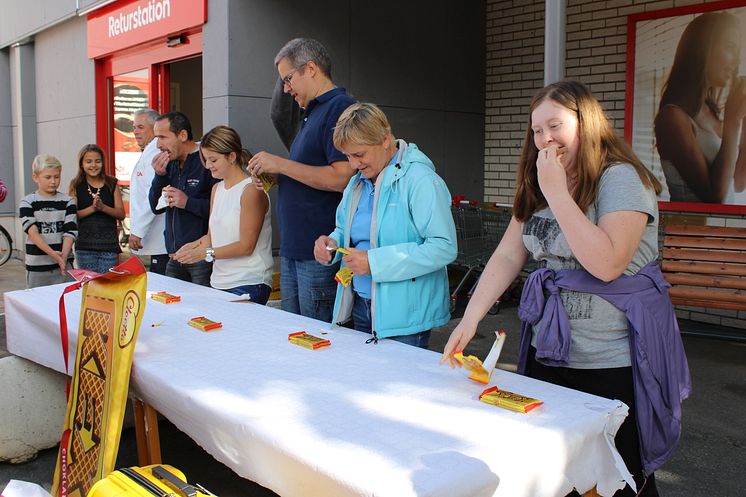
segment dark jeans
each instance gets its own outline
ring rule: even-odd
[[[654,474],[648,475],[646,480],[643,474],[640,454],[639,437],[635,413],[634,388],[631,367],[596,369],[575,369],[563,367],[551,367],[542,364],[535,360],[536,349],[530,346],[526,372],[527,376],[551,383],[610,399],[622,400],[629,408],[629,414],[619,429],[615,437],[615,445],[637,485],[638,495],[628,485],[623,489],[615,493],[615,497],[623,497],[639,495],[646,497],[655,497],[659,496],[655,483]],[[567,496],[580,496],[576,491]]]
[[[229,289],[222,289],[222,290],[239,296],[248,295],[248,298],[253,302],[263,305],[267,302],[272,291],[271,287],[265,284],[260,284],[256,285],[243,285]]]
[[[328,267],[313,260],[299,260],[282,257],[280,280],[282,300],[281,304],[282,310],[331,323],[337,284],[334,278],[339,268],[339,263]]]
[[[149,271],[158,274],[165,275],[166,269],[169,259],[168,254],[162,254],[160,255],[154,255],[146,256],[150,259],[149,267]]]
[[[191,264],[183,264],[171,259],[167,263],[165,274],[167,276],[194,283],[200,285],[209,287],[212,270],[212,263],[202,261]]]
[[[355,330],[367,333],[372,335],[371,300],[360,296],[354,291],[354,300],[352,312],[352,325]],[[431,334],[431,329],[425,331],[413,334],[388,337],[387,338],[403,343],[425,349],[428,348],[429,339]]]

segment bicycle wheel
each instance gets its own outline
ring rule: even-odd
[[[12,254],[12,241],[10,236],[8,232],[0,225],[0,266],[6,263],[10,258]]]
[[[123,249],[129,244],[130,226],[129,217],[124,217],[126,218],[119,222],[119,234],[120,232],[119,241],[120,245]]]

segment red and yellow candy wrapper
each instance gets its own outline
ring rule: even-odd
[[[507,334],[503,330],[495,331],[495,341],[483,364],[476,356],[464,356],[462,351],[456,351],[453,356],[461,365],[471,372],[470,379],[479,383],[484,384],[488,383],[495,368],[503,346]]]
[[[335,277],[335,281],[341,284],[345,287],[349,286],[352,281],[353,275],[352,271],[348,266],[344,266],[336,273]]]
[[[339,247],[327,246],[326,249],[330,252],[338,251],[340,253],[344,255],[348,255],[351,253],[349,249]]]
[[[288,334],[288,341],[312,350],[330,346],[331,342],[327,339],[323,339],[309,334],[304,331]]]
[[[203,316],[199,316],[191,319],[188,322],[189,325],[202,331],[211,331],[222,328],[222,323],[211,320]]]
[[[164,291],[158,291],[160,292],[155,292],[151,294],[151,299],[165,304],[169,304],[178,302],[182,301],[180,296],[173,295]]]
[[[265,192],[269,192],[269,191],[277,182],[276,177],[271,174],[267,173],[262,173],[257,176],[262,183],[262,187]]]
[[[490,374],[483,366],[481,360],[472,355],[466,356],[463,355],[462,351],[457,351],[452,356],[463,366],[472,373],[469,378],[479,383],[486,384],[489,382]]]
[[[135,256],[104,274],[85,278],[65,288],[60,301],[60,321],[63,352],[67,369],[67,322],[64,303],[65,294],[83,287],[81,310],[75,362],[68,387],[68,404],[52,487],[53,496],[85,497],[92,485],[112,471],[116,461],[127,397],[132,359],[146,300],[146,272],[139,260]]]
[[[543,404],[542,401],[519,394],[499,389],[495,386],[483,390],[478,399],[483,402],[501,407],[521,413],[526,413]]]

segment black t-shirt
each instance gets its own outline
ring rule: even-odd
[[[76,249],[93,251],[122,253],[118,241],[117,220],[104,212],[98,211],[82,219],[78,219],[79,234],[76,243]],[[76,187],[77,207],[79,211],[89,207],[94,203],[91,193],[99,195],[104,204],[110,207],[114,208],[114,192],[106,182],[100,189],[91,187],[85,181]],[[117,181],[114,177],[114,188],[117,188]]]

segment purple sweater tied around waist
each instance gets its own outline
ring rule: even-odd
[[[533,271],[524,285],[519,310],[522,327],[518,372],[525,374],[527,356],[532,338],[532,327],[541,321],[536,337],[536,360],[549,366],[567,367],[569,363],[571,333],[569,319],[559,295],[560,289],[589,293],[601,297],[626,314],[629,327],[629,339],[638,429],[640,435],[641,457],[645,473],[649,474],[662,466],[671,456],[680,439],[681,429],[681,403],[691,393],[691,382],[688,365],[675,314],[668,293],[669,283],[665,280],[658,264],[654,260],[634,275],[623,275],[610,282],[602,282],[583,269],[554,271],[545,268]]]

